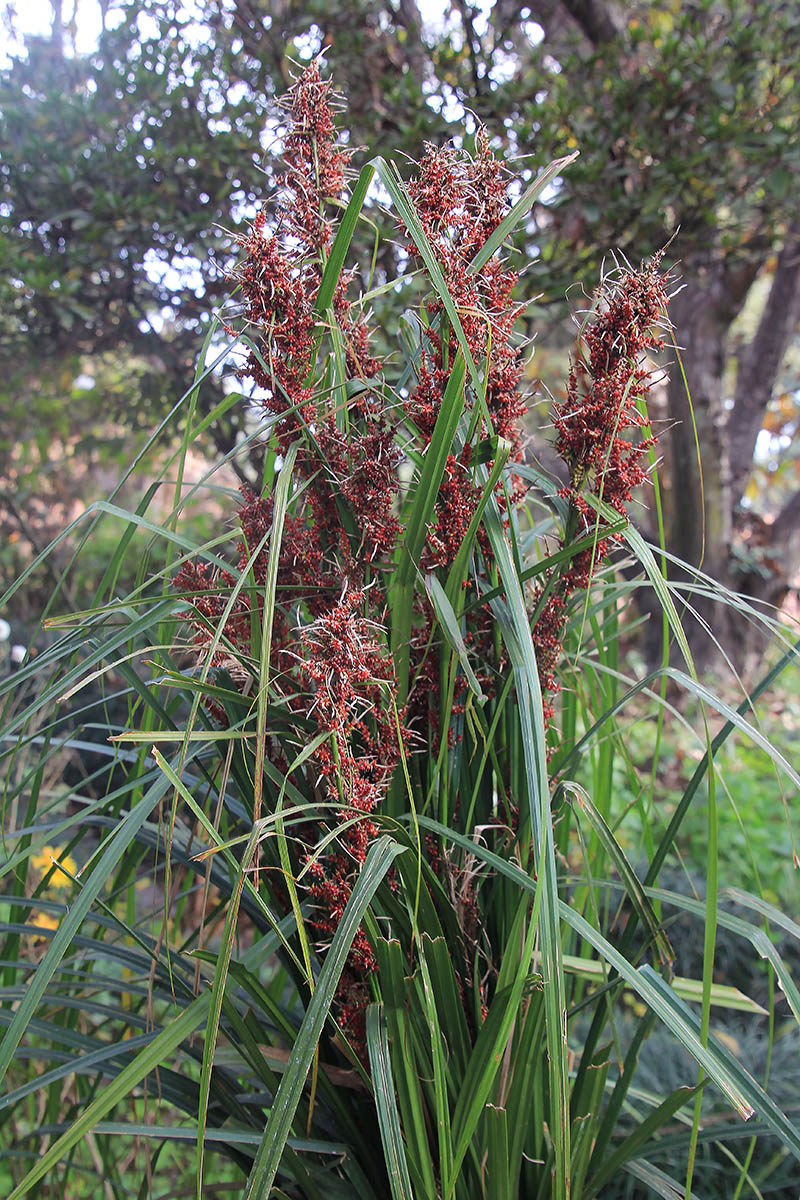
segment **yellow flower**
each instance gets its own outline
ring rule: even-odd
[[[48,845],[44,845],[40,852],[31,856],[31,866],[39,873],[46,874],[54,864],[59,864],[64,867],[63,871],[56,869],[50,881],[50,885],[55,888],[67,888],[72,884],[69,876],[77,873],[77,863],[70,854],[59,855],[58,848]]]
[[[647,1006],[639,1000],[637,996],[633,993],[628,991],[624,991],[622,997],[623,1003],[633,1011],[634,1015],[640,1018],[644,1016],[647,1012]]]
[[[52,858],[53,847],[45,846],[40,854],[35,854],[31,856],[31,864],[36,871],[43,872],[48,869],[51,864]]]
[[[43,929],[54,930],[58,928],[59,922],[59,918],[57,915],[45,912],[39,912],[31,917],[31,924]]]

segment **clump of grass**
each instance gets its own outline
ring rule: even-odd
[[[212,365],[205,344],[195,380],[173,415],[185,421],[171,514],[160,524],[147,518],[153,487],[133,514],[105,501],[88,516],[120,521],[120,543],[87,611],[57,622],[54,644],[6,685],[7,839],[4,980],[7,1017],[0,1072],[13,1071],[0,1116],[15,1133],[14,1200],[63,1167],[72,1182],[85,1170],[122,1195],[130,1140],[145,1147],[144,1196],[165,1143],[195,1143],[195,1192],[212,1192],[218,1153],[238,1169],[245,1197],[548,1197],[592,1200],[627,1181],[661,1195],[689,1194],[698,1148],[706,1143],[702,1089],[717,1088],[729,1117],[709,1135],[722,1146],[754,1112],[755,1129],[800,1156],[799,1129],[711,1028],[712,1004],[773,1022],[783,1013],[772,986],[765,1006],[713,977],[716,925],[733,930],[764,957],[797,1019],[800,997],[761,921],[800,932],[758,897],[733,913],[717,904],[713,759],[734,727],[751,734],[794,786],[796,772],[747,720],[697,681],[668,580],[626,513],[653,449],[645,405],[670,286],[659,259],[608,275],[581,327],[566,397],[553,416],[569,483],[559,488],[523,456],[522,350],[507,239],[566,160],[554,163],[511,205],[504,169],[480,130],[471,149],[428,148],[410,180],[377,158],[347,187],[348,155],[337,138],[329,86],[313,63],[289,91],[284,164],[276,198],[242,237],[235,303],[217,327],[230,341]],[[204,377],[239,346],[238,374],[253,381],[265,467],[261,489],[244,489],[235,524],[198,546],[185,533],[184,511],[212,488],[211,475],[188,490],[182,475]],[[657,713],[667,676],[724,718],[665,829],[645,784],[634,795],[641,845],[625,853],[625,819],[612,788],[620,764],[634,777],[625,739],[625,706],[642,694]],[[344,270],[369,185],[377,177],[391,200],[416,300],[398,329],[381,326],[380,295],[391,288]],[[620,601],[631,591],[604,562],[613,544],[637,556],[687,666],[629,680],[618,655]],[[102,677],[116,691],[81,712],[88,725],[102,723],[105,704],[127,699],[126,727],[110,730],[108,763],[66,797],[41,787],[84,686]],[[709,781],[709,858],[705,901],[657,887],[659,875],[703,782]],[[696,1066],[658,1092],[637,1085],[636,1062],[657,1020]],[[675,976],[667,915],[686,911],[706,929],[702,978]],[[31,868],[44,843],[58,845],[62,864],[81,846],[69,904],[49,899]],[[116,585],[136,531],[150,536],[167,560],[122,597]],[[30,1127],[17,1115],[36,1095],[47,1117],[39,1159],[28,1163]],[[32,929],[50,940],[41,960],[22,953]],[[735,1166],[734,1189],[747,1183],[755,1140]],[[37,1079],[12,1061],[19,1050],[44,1063]],[[374,329],[397,350],[382,362],[374,351]],[[683,1177],[670,1179],[668,1163],[684,1156]],[[793,657],[789,649],[752,699]]]

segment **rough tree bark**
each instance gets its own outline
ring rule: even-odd
[[[796,526],[800,518],[800,503],[793,498],[773,523],[749,522],[751,545],[761,553],[760,570],[743,570],[741,556],[736,554],[736,536],[743,524],[741,503],[752,469],[755,446],[786,350],[800,320],[800,241],[793,231],[781,252],[756,334],[740,354],[734,398],[725,395],[725,374],[731,350],[730,330],[756,274],[755,264],[732,273],[720,262],[692,280],[674,300],[671,314],[682,361],[672,366],[669,390],[671,478],[667,499],[669,549],[673,554],[734,590],[771,603],[780,603],[800,565],[800,540]],[[718,635],[740,665],[755,647],[752,626],[729,610],[701,601],[696,605],[702,617],[711,620]],[[709,643],[696,636],[692,640],[702,660]]]
[[[796,223],[789,233],[777,262],[765,307],[755,337],[742,353],[738,365],[734,403],[730,416],[730,462],[732,499],[735,506],[740,502],[751,472],[756,441],[774,386],[774,382],[791,339],[800,321],[800,223]]]
[[[726,442],[723,385],[725,362],[725,338],[730,320],[729,305],[724,271],[712,269],[696,280],[689,281],[673,301],[671,315],[680,357],[670,367],[669,400],[670,438],[672,457],[672,484],[666,496],[669,550],[692,566],[700,566],[701,560],[712,575],[720,570],[731,533],[730,475]]]

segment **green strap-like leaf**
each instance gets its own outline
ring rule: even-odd
[[[363,868],[355,885],[329,949],[315,989],[293,1047],[291,1058],[277,1094],[243,1196],[243,1200],[267,1200],[280,1165],[309,1069],[342,971],[353,940],[369,904],[395,858],[404,848],[387,836],[382,836],[371,847]]]
[[[624,1164],[623,1169],[640,1182],[645,1184],[653,1195],[660,1197],[664,1200],[701,1200],[694,1191],[687,1197],[684,1185],[678,1183],[659,1169],[642,1159],[636,1159]]]
[[[354,188],[349,202],[339,225],[324,271],[315,303],[316,313],[323,314],[330,308],[336,286],[341,275],[344,263],[368,189],[376,170],[374,163],[370,162],[363,167]]]
[[[45,1151],[36,1164],[9,1196],[7,1200],[21,1200],[40,1179],[76,1145],[122,1100],[152,1071],[165,1062],[173,1051],[207,1019],[211,1001],[210,993],[204,993],[189,1004],[179,1016],[158,1033],[148,1046],[109,1083],[104,1086],[97,1098],[81,1112],[67,1131]],[[243,963],[253,971],[275,951],[277,944],[273,935],[263,938],[244,954]]]
[[[555,1167],[553,1183],[555,1200],[569,1200],[570,1136],[566,1025],[566,997],[561,953],[558,888],[546,752],[546,738],[541,690],[529,619],[522,587],[496,499],[492,494],[487,507],[484,522],[508,605],[495,601],[493,608],[513,666],[526,774],[526,780],[535,864],[542,887],[541,906],[538,923],[546,982],[544,993],[550,1086],[550,1131],[554,1146]]]
[[[392,649],[398,681],[398,709],[405,703],[408,688],[409,652],[414,581],[428,526],[434,514],[436,498],[465,401],[463,357],[459,355],[453,365],[429,446],[414,490],[404,536],[396,552],[397,567],[390,590],[390,602],[392,613]]]
[[[61,922],[45,956],[28,986],[26,992],[0,1045],[0,1081],[4,1077],[27,1027],[48,985],[92,905],[149,816],[168,789],[170,783],[165,777],[153,784],[139,803],[119,823],[99,861],[83,885],[78,895]]]
[[[425,577],[425,587],[447,641],[458,657],[470,688],[480,702],[485,701],[485,696],[470,664],[467,649],[458,620],[443,586],[432,572]]]
[[[366,1035],[374,1092],[385,1162],[393,1200],[414,1200],[411,1184],[395,1095],[388,1041],[382,1005],[374,1003],[367,1008]]]
[[[379,157],[372,160],[381,182],[390,195],[395,209],[411,235],[423,261],[432,284],[442,304],[460,347],[477,398],[483,397],[483,389],[478,371],[455,304],[447,287],[441,268],[402,181],[399,176],[386,161]]]
[[[665,964],[674,962],[675,954],[644,889],[621,846],[601,814],[593,803],[587,791],[580,785],[571,781],[565,781],[561,785],[565,792],[573,795],[581,812],[585,815],[607,853],[616,866],[625,887],[626,893],[641,922],[649,932],[659,954],[661,962]]]
[[[660,1019],[714,1081],[743,1117],[757,1112],[775,1135],[782,1140],[796,1157],[800,1160],[800,1131],[757,1082],[745,1070],[729,1049],[712,1037],[706,1047],[701,1041],[699,1021],[669,985],[648,966],[637,968],[571,907],[559,899],[560,918],[592,945]],[[424,816],[418,816],[419,825],[467,850],[528,891],[535,892],[536,883],[516,865],[503,859],[476,842]],[[656,889],[648,889],[648,895],[661,899],[668,899],[670,894]],[[686,897],[676,897],[674,902],[692,906]],[[705,911],[702,903],[694,902],[698,913]],[[727,924],[722,914],[719,924]]]
[[[627,1136],[613,1153],[606,1158],[602,1166],[589,1181],[583,1194],[585,1200],[592,1200],[601,1193],[601,1189],[615,1178],[626,1162],[651,1141],[656,1133],[671,1120],[675,1113],[687,1104],[695,1095],[699,1089],[685,1087],[677,1089]]]
[[[555,160],[542,170],[536,178],[510,210],[470,263],[468,270],[471,274],[477,273],[481,268],[501,247],[505,241],[525,217],[546,186],[579,156],[579,151],[575,150],[572,154]]]

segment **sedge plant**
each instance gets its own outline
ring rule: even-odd
[[[68,1180],[70,1195],[161,1196],[164,1180],[191,1169],[190,1195],[269,1196],[435,1200],[691,1195],[709,1146],[722,1147],[737,1195],[800,1155],[800,1128],[711,1027],[712,1008],[739,1010],[775,1029],[783,1002],[800,1019],[800,995],[770,936],[771,923],[797,937],[798,927],[758,897],[744,898],[749,920],[718,905],[715,862],[716,752],[735,729],[755,739],[791,789],[800,779],[751,719],[756,698],[794,658],[791,646],[736,710],[697,679],[682,624],[692,594],[670,583],[667,558],[630,524],[629,504],[648,482],[655,455],[646,402],[668,318],[670,279],[660,258],[607,273],[582,320],[563,400],[553,407],[553,441],[564,471],[555,481],[526,456],[521,316],[507,244],[545,187],[570,161],[556,161],[511,202],[511,179],[480,128],[470,148],[430,147],[407,175],[377,158],[352,177],[329,84],[311,63],[284,100],[286,131],[276,192],[240,238],[233,301],[206,338],[195,379],[151,444],[174,422],[184,430],[171,465],[175,506],[163,522],[147,516],[160,479],[131,513],[110,496],[84,517],[84,541],[98,520],[119,522],[120,541],[87,611],[50,621],[51,643],[4,683],[5,838],[0,1119],[11,1200]],[[627,709],[643,696],[657,718],[669,679],[725,721],[701,728],[698,768],[668,822],[654,804],[657,775],[639,782],[624,739]],[[262,478],[234,503],[212,472],[191,487],[184,479],[186,451],[208,426],[195,404],[205,379],[227,359],[248,388]],[[619,650],[622,619],[638,586],[653,589],[663,609],[665,656],[661,670],[631,679]],[[379,183],[405,270],[396,281],[345,269],[370,188]],[[705,900],[657,887],[687,812],[706,798],[710,820]],[[739,933],[770,965],[769,1008],[713,977],[716,927]],[[663,1095],[637,1084],[637,1059],[657,1024],[694,1066]],[[668,917],[681,909],[707,931],[703,977],[676,976]],[[59,756],[102,725],[98,767],[71,787],[58,786]],[[192,540],[190,508],[211,498],[232,517],[201,545]],[[621,771],[636,783],[634,806],[620,812],[615,783]],[[121,566],[139,555],[134,590],[118,594]],[[611,550],[639,562],[638,578],[608,565]],[[722,1114],[706,1120],[712,1093]]]

